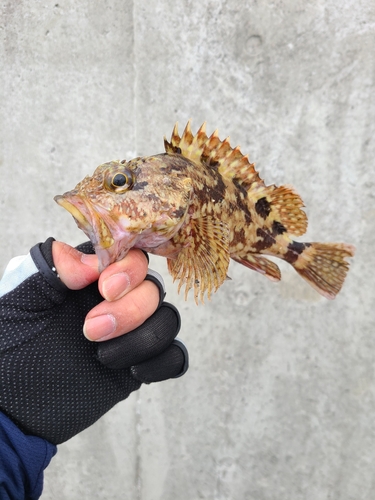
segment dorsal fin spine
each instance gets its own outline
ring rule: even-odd
[[[249,162],[248,157],[242,154],[239,146],[231,148],[229,136],[221,142],[217,128],[209,137],[206,134],[206,123],[205,121],[194,136],[191,131],[191,119],[186,124],[183,134],[179,137],[177,122],[174,127],[171,138],[171,142],[166,141],[165,146],[167,153],[172,153],[177,151],[187,158],[198,164],[207,162],[217,164],[220,174],[229,180],[236,178],[236,181],[243,184],[246,190],[250,187],[265,187],[264,183],[260,178],[255,169],[255,165]]]
[[[172,139],[176,137],[179,137],[178,130],[178,122],[176,122],[174,126],[174,128],[172,134]]]

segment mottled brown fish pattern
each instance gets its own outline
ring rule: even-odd
[[[252,163],[241,152],[239,147],[232,148],[228,139],[220,140],[217,131],[207,137],[204,123],[194,136],[189,121],[181,137],[175,125],[170,141],[164,139],[165,153],[147,157],[138,157],[128,161],[113,161],[100,165],[91,176],[87,176],[71,191],[55,197],[56,201],[70,212],[94,245],[102,269],[125,256],[130,248],[139,248],[167,258],[170,273],[185,289],[185,298],[193,288],[196,302],[216,291],[226,279],[230,258],[274,281],[281,280],[280,269],[267,256],[278,257],[288,262],[313,287],[326,298],[333,299],[341,289],[349,267],[346,258],[354,256],[354,246],[343,243],[303,243],[295,241],[291,237],[304,235],[307,227],[307,219],[301,198],[291,186],[265,185]]]

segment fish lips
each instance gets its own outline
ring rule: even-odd
[[[88,221],[90,219],[86,204],[84,202],[80,197],[76,196],[71,196],[68,194],[54,196],[54,199],[57,203],[68,211],[72,215],[80,229],[81,229],[91,238],[88,233],[91,233],[93,229],[92,224]]]
[[[54,200],[71,214],[75,220],[78,226],[88,237],[93,245],[99,261],[99,273],[112,263],[122,259],[136,243],[139,236],[137,233],[133,233],[126,231],[121,231],[121,235],[118,235],[119,229],[111,219],[93,209],[89,203],[79,195],[70,193],[66,193],[62,195],[55,196]]]

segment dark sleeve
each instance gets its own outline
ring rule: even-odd
[[[0,496],[1,500],[35,500],[39,498],[42,492],[43,484],[43,472],[56,452],[56,446],[41,438],[22,433],[19,428],[2,413],[0,413]]]

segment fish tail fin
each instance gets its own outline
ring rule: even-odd
[[[328,299],[334,299],[342,287],[349,268],[349,264],[345,259],[349,257],[353,257],[355,252],[355,247],[351,245],[343,243],[300,243],[294,242],[289,245],[290,252],[288,260],[299,274],[303,278],[317,291],[322,295]]]

